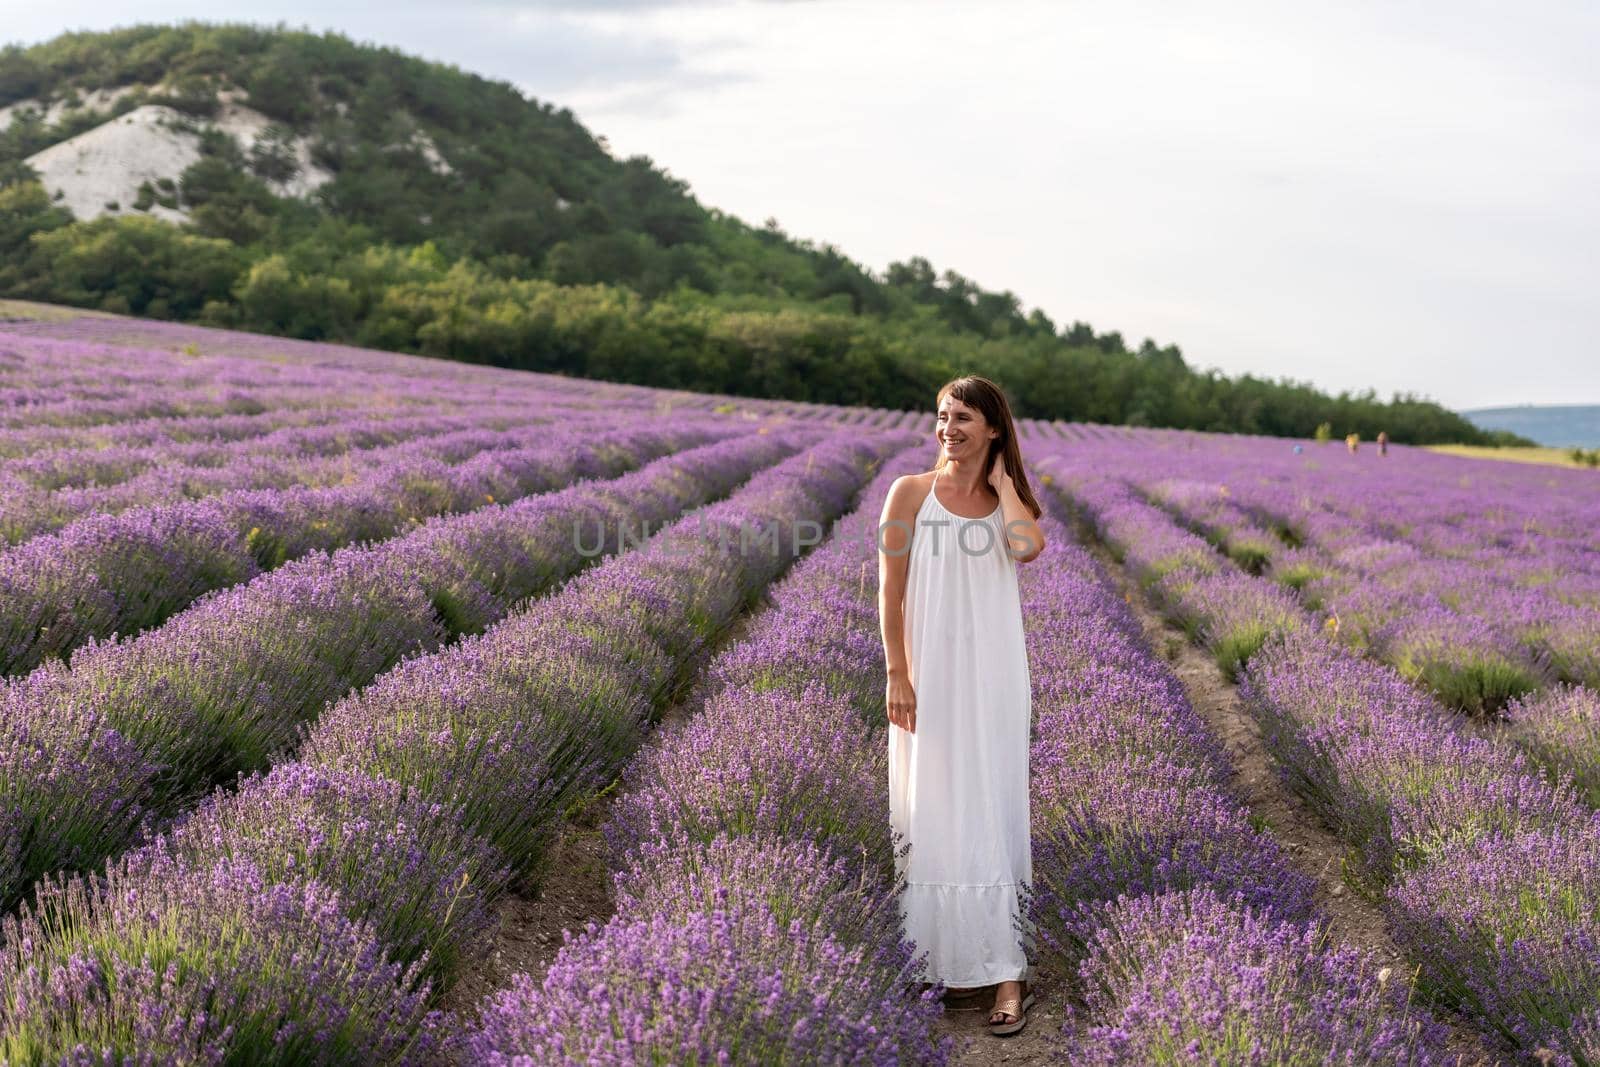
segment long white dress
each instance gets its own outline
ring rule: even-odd
[[[904,608],[910,659],[909,671],[916,699],[916,729],[911,734],[890,723],[888,741],[891,825],[911,849],[899,865],[906,882],[899,904],[905,934],[927,958],[921,980],[964,988],[1028,978],[1034,931],[1021,923],[1019,891],[1032,880],[1028,788],[1031,693],[1015,562],[1006,550],[1003,512],[999,507],[985,519],[966,519],[948,511],[931,489],[916,516],[911,540]]]

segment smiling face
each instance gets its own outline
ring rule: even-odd
[[[948,394],[940,404],[936,419],[936,435],[945,458],[961,462],[980,462],[986,458],[991,442],[999,436],[999,431],[986,422],[981,411]]]

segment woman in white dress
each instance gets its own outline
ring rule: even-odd
[[[905,934],[926,957],[924,979],[958,992],[996,986],[990,1030],[1001,1037],[1022,1031],[1033,997],[1027,987],[1032,939],[1021,912],[1020,894],[1031,878],[1028,778],[1031,696],[1015,565],[1038,557],[1045,543],[1036,521],[1041,512],[1025,477],[1009,405],[998,385],[970,375],[948,383],[938,392],[936,430],[940,451],[934,470],[897,479],[888,494],[879,529],[879,611],[886,663],[891,826],[909,848],[898,864],[905,881],[899,905]]]

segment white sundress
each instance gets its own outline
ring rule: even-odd
[[[998,508],[984,519],[967,519],[949,512],[930,488],[914,522],[909,556],[904,613],[916,710],[916,732],[909,733],[891,723],[888,729],[890,824],[911,849],[898,868],[907,880],[899,903],[904,932],[926,959],[921,980],[963,988],[1029,978],[1033,933],[1019,929],[1020,892],[1031,879],[1028,764],[1031,721],[1031,693],[1015,561],[1006,550],[1003,512]]]

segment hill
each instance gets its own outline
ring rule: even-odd
[[[924,407],[943,379],[976,369],[1006,384],[1024,416],[1306,437],[1325,422],[1335,434],[1388,432],[1395,441],[1491,443],[1498,438],[1436,404],[1411,395],[1325,394],[1306,384],[1191,369],[1177,345],[1137,344],[1079,321],[1060,327],[1041,311],[914,255],[877,274],[828,245],[790,238],[772,219],[759,228],[696,201],[685,184],[640,155],[619,160],[566,109],[527,99],[513,86],[345,38],[237,25],[182,24],[63,36],[38,46],[0,49],[0,295],[649,385],[826,403]]]
[[[1506,431],[1532,440],[1542,445],[1560,447],[1600,448],[1600,405],[1524,405],[1520,406],[1474,409],[1461,412],[1463,416],[1481,428],[1490,431]]]

